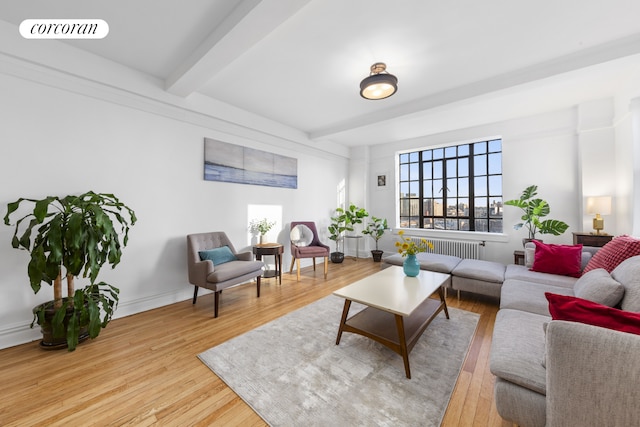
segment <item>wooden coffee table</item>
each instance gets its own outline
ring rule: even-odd
[[[404,362],[406,377],[411,379],[408,355],[427,327],[440,311],[444,310],[447,320],[449,316],[442,287],[449,279],[449,275],[440,273],[421,270],[417,277],[407,277],[404,273],[402,267],[392,266],[338,290],[332,294],[345,298],[345,302],[336,342],[338,346],[343,332],[350,332],[359,334],[381,343],[402,356]],[[369,306],[348,319],[348,314],[352,301]],[[437,292],[439,299],[429,298]]]

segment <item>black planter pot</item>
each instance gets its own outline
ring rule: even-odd
[[[523,247],[528,243],[533,241],[534,240],[538,241],[542,243],[543,241],[541,239],[537,239],[523,238],[522,241]]]
[[[381,262],[383,253],[385,253],[381,250],[371,250],[371,253],[373,257],[373,261],[376,262]]]
[[[67,307],[65,317],[63,321],[64,329],[64,333],[60,336],[54,335],[53,331],[52,320],[56,310],[53,307],[53,302],[51,301],[35,307],[33,309],[34,315],[44,309],[44,320],[42,323],[38,322],[39,327],[40,326],[43,339],[40,342],[40,347],[44,349],[52,349],[50,350],[64,349],[68,348],[66,332],[69,320],[74,311],[73,307]],[[89,338],[88,327],[84,326],[80,330],[78,342],[82,342]]]
[[[344,253],[340,252],[332,252],[330,255],[331,262],[334,263],[342,263],[344,260]]]

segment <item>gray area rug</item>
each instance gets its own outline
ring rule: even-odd
[[[450,321],[442,312],[434,319],[409,355],[412,379],[406,379],[402,357],[374,341],[358,335],[345,332],[338,347],[335,342],[344,300],[332,295],[318,301],[208,350],[197,356],[269,424],[275,426],[438,426],[441,422],[478,321],[479,315],[449,307]],[[355,303],[351,307],[350,315],[364,307]]]

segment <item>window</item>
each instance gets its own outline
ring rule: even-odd
[[[414,228],[502,233],[503,229],[502,218],[502,141],[500,138],[461,145],[437,148],[399,154],[399,168],[400,228]]]

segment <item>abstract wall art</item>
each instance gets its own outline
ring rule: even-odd
[[[227,143],[205,137],[204,152],[204,179],[210,181],[217,181],[246,184],[288,188],[297,189],[297,159],[238,145]]]

